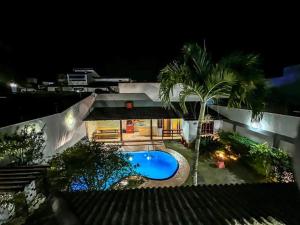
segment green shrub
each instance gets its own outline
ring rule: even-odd
[[[292,160],[290,156],[284,151],[280,149],[274,149],[270,147],[267,143],[259,144],[253,141],[246,137],[240,135],[236,133],[224,132],[220,134],[221,141],[225,144],[230,144],[233,151],[241,155],[241,159],[258,173],[265,176],[276,180],[280,182],[284,181],[285,182],[294,180],[292,170]]]
[[[223,145],[220,141],[216,140],[215,140],[210,136],[206,136],[208,137],[203,137],[201,138],[200,147],[200,151],[203,152],[210,152],[215,151],[215,150],[220,148],[224,146]]]
[[[48,173],[52,189],[57,190],[64,190],[73,191],[77,188],[72,187],[72,183],[75,182],[77,187],[82,187],[86,190],[104,190],[114,187],[112,186],[108,187],[108,182],[113,176],[117,181],[127,176],[133,175],[135,174],[134,169],[128,161],[127,159],[127,155],[119,151],[119,146],[111,145],[112,146],[97,142],[82,141],[62,152],[64,153],[56,155],[50,162],[50,169]]]
[[[35,164],[40,163],[43,157],[43,151],[45,147],[44,128],[39,131],[36,130],[35,125],[25,125],[22,129],[18,129],[12,134],[5,134],[0,137],[0,164],[6,160],[8,161],[8,165],[15,165],[19,166]]]

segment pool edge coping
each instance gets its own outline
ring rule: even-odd
[[[155,145],[157,146],[152,146],[155,148],[148,151],[151,151],[156,150],[165,152],[170,154],[177,160],[178,164],[178,168],[176,172],[171,178],[164,180],[157,180],[147,179],[144,183],[139,186],[139,188],[158,187],[171,187],[180,186],[184,184],[188,178],[190,173],[190,166],[186,158],[182,155],[173,149],[167,148],[163,145],[159,146]],[[143,151],[143,149],[135,150],[126,150],[124,147],[122,151],[126,152],[139,151]]]

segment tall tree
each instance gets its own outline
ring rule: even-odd
[[[193,43],[184,45],[182,58],[167,65],[162,69],[159,76],[160,83],[160,98],[166,107],[172,107],[172,98],[175,88],[179,88],[179,98],[179,103],[184,113],[187,113],[186,101],[189,96],[197,97],[201,105],[198,120],[197,136],[195,146],[195,161],[193,179],[194,184],[197,184],[197,172],[199,156],[199,152],[201,137],[201,130],[205,115],[205,109],[209,101],[223,98],[227,98],[227,103],[229,107],[245,107],[252,110],[252,119],[259,120],[262,118],[262,111],[264,107],[265,87],[265,83],[263,73],[259,66],[259,56],[254,54],[249,54],[235,53],[221,59],[215,63],[207,52],[205,48]]]

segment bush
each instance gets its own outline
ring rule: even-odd
[[[45,147],[44,133],[43,130],[37,132],[34,125],[25,125],[23,128],[10,135],[6,134],[0,137],[0,162],[7,160],[9,165],[15,165],[20,166],[33,164],[38,163],[42,160],[43,155],[43,151]]]
[[[232,147],[233,151],[241,155],[241,159],[258,173],[279,182],[285,182],[294,180],[292,170],[293,172],[292,160],[290,156],[284,151],[280,149],[274,149],[270,147],[267,143],[259,144],[253,141],[246,137],[240,135],[236,133],[223,132],[219,135],[223,143],[230,144]]]
[[[215,150],[220,148],[224,146],[223,145],[220,141],[216,140],[215,140],[210,136],[206,136],[208,137],[203,137],[201,138],[200,147],[200,151],[203,152],[210,152],[215,151]]]
[[[119,146],[111,146],[96,142],[82,141],[67,149],[67,150],[53,158],[50,163],[50,168],[49,175],[51,184],[53,189],[73,191],[80,190],[105,190],[113,187],[114,183],[127,176],[135,174],[131,165],[127,160],[127,156],[119,151]]]

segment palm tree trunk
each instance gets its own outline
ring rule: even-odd
[[[199,157],[199,153],[201,138],[202,125],[205,117],[205,114],[206,102],[202,102],[204,103],[201,103],[200,113],[199,115],[198,122],[197,133],[197,137],[195,145],[195,155],[196,153],[194,169],[193,180],[193,184],[196,185],[198,184],[198,171]]]

